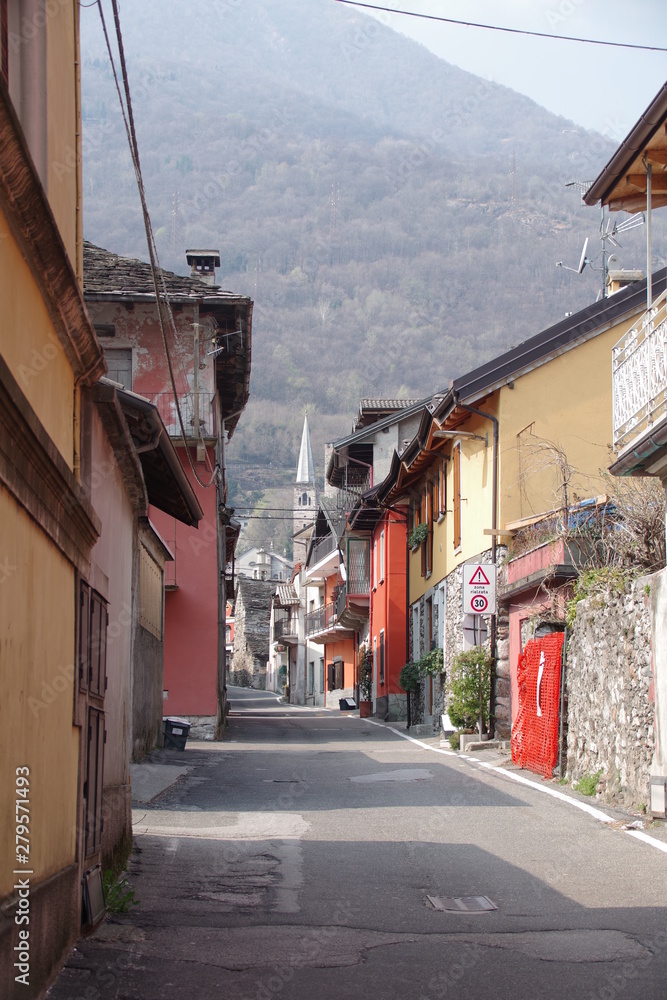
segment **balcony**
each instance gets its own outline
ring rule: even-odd
[[[298,637],[298,632],[296,616],[285,616],[276,619],[274,622],[274,641],[278,642],[280,641],[284,642],[290,639],[295,641]]]
[[[306,635],[312,635],[323,632],[336,623],[336,604],[333,602],[321,606],[305,615],[305,627]]]
[[[178,399],[186,435],[188,440],[206,439],[216,439],[215,402],[215,392],[207,391],[199,391],[196,398],[195,393],[178,393]],[[181,430],[173,392],[162,392],[148,396],[156,406],[168,433],[171,438],[181,438]],[[197,408],[198,411],[199,434],[195,433]]]
[[[612,377],[613,437],[614,449],[621,455],[641,437],[653,430],[664,421],[667,414],[667,289],[655,300],[654,304],[615,346],[612,351]]]
[[[336,538],[332,533],[323,538],[314,542],[311,553],[310,564],[315,565],[321,561],[324,557],[333,552],[337,545]]]

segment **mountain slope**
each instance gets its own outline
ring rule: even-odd
[[[327,0],[215,0],[211,4],[144,0],[121,11],[145,182],[163,266],[184,272],[186,246],[216,246],[222,251],[222,285],[255,298],[251,403],[234,439],[234,456],[253,466],[255,486],[293,476],[304,405],[309,405],[316,456],[325,438],[347,430],[360,396],[426,395],[452,378],[595,298],[600,278],[588,269],[581,278],[555,269],[555,260],[576,263],[584,236],[594,236],[598,217],[563,186],[565,181],[594,177],[613,147],[601,137],[574,128],[524,97],[463,72],[364,15]],[[135,183],[94,9],[82,10],[84,109],[84,229],[87,238],[114,251],[146,257]],[[641,266],[641,231],[630,234],[622,263]]]

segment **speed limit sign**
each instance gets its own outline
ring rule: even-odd
[[[491,614],[495,613],[496,568],[494,564],[473,564],[463,565],[463,608],[464,614]]]

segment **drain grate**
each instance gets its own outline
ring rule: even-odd
[[[486,896],[482,895],[478,896],[464,897],[436,897],[428,895],[427,898],[434,908],[441,911],[463,913],[474,913],[489,912],[497,909],[496,904]]]

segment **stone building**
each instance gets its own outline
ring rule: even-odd
[[[257,580],[240,576],[236,596],[234,646],[232,669],[229,676],[229,683],[252,687],[263,690],[266,686],[266,674],[270,648],[270,617],[272,597],[275,591],[276,581]]]

